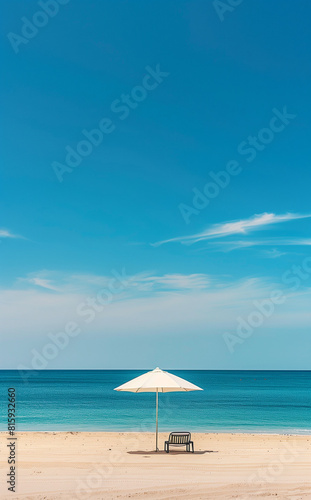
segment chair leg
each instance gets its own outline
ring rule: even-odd
[[[194,442],[192,442],[192,453],[194,453]]]

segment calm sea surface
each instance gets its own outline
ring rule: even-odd
[[[171,370],[177,375],[203,388],[205,392],[173,393],[159,395],[159,431],[179,430],[200,431],[290,433],[311,434],[311,371],[185,371]],[[17,430],[37,430],[44,431],[69,430],[112,430],[153,431],[155,418],[155,394],[116,392],[114,388],[145,372],[129,370],[75,371],[44,371],[29,373],[28,384],[22,380],[18,371],[10,371],[2,370],[0,374],[0,430],[7,430],[7,391],[9,387],[15,387],[17,396]]]

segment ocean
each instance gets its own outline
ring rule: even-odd
[[[311,434],[311,371],[213,371],[167,370],[203,388],[205,391],[159,394],[159,431],[182,431],[304,434]],[[29,372],[28,382],[23,381],[18,371],[0,370],[0,431],[7,431],[7,400],[8,388],[16,388],[16,431],[154,431],[155,423],[155,393],[130,393],[113,391],[114,388],[147,371],[133,370],[70,370]]]

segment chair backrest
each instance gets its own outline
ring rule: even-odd
[[[169,443],[172,444],[186,444],[190,442],[191,438],[191,433],[187,432],[171,432],[169,436]]]

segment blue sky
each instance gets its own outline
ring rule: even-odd
[[[63,332],[68,321],[76,322],[81,331],[45,365],[49,368],[162,368],[243,369],[310,369],[310,211],[310,155],[309,140],[311,116],[310,89],[310,2],[246,0],[220,14],[214,1],[94,1],[91,5],[81,0],[57,2],[54,14],[37,14],[48,2],[2,1],[1,54],[6,73],[1,81],[2,129],[1,217],[0,221],[2,345],[0,360],[2,368],[31,367],[34,351],[42,353],[52,334]],[[231,353],[223,334],[237,335],[237,325],[256,310],[258,301],[269,300],[274,290],[282,290],[284,301],[242,342],[236,342]],[[80,306],[103,290],[107,301],[88,324],[78,312],[94,305]],[[81,145],[89,131],[100,128],[102,120],[107,125],[96,145]],[[107,293],[116,273],[126,276],[117,291]],[[69,151],[82,151],[74,168],[65,160]]]

